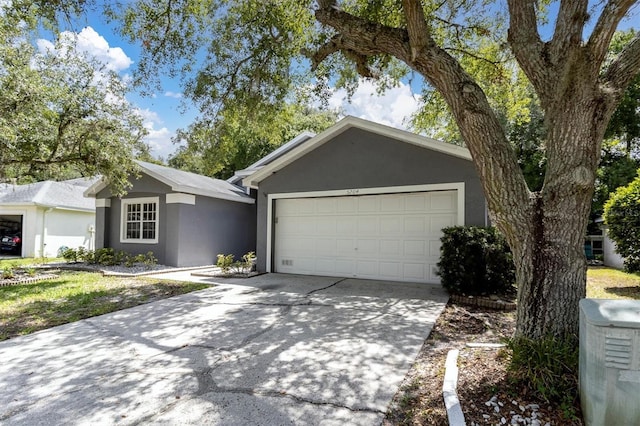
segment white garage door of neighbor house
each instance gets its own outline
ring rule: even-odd
[[[276,272],[334,276],[413,282],[438,283],[439,279],[436,273],[436,266],[439,259],[442,228],[457,225],[457,190],[446,191],[310,198],[277,199],[275,209],[275,245],[274,268]]]

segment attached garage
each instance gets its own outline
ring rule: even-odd
[[[487,225],[486,207],[479,181],[467,150],[403,131],[352,117],[348,117],[323,133],[312,138],[245,179],[244,184],[257,190],[257,242],[258,270],[273,272],[426,283],[438,283],[437,266],[440,254],[440,240],[443,228],[456,225]]]
[[[438,282],[436,267],[439,258],[441,229],[458,224],[458,192],[454,190],[326,197],[292,198],[276,199],[275,206],[274,268],[277,272],[416,282]]]

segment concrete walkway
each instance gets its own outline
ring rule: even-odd
[[[389,403],[448,299],[440,286],[273,274],[248,279],[225,280],[223,285],[0,342],[0,425],[104,424],[287,425],[379,425]]]

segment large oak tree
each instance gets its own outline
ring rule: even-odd
[[[129,177],[139,169],[133,159],[137,156],[147,157],[149,148],[142,140],[146,133],[141,116],[125,97],[128,87],[116,73],[91,56],[78,50],[72,33],[57,34],[55,44],[39,39],[39,49],[33,43],[34,30],[33,11],[26,10],[19,14],[3,5],[0,9],[0,78],[0,180],[21,183],[43,180],[59,180],[73,177],[102,175],[112,182],[117,193],[122,193],[129,185]]]

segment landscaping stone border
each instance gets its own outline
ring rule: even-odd
[[[30,277],[15,279],[4,279],[0,280],[0,287],[10,286],[15,285],[30,284],[38,282],[43,281],[59,278],[59,276],[54,274],[43,274],[38,276]]]

